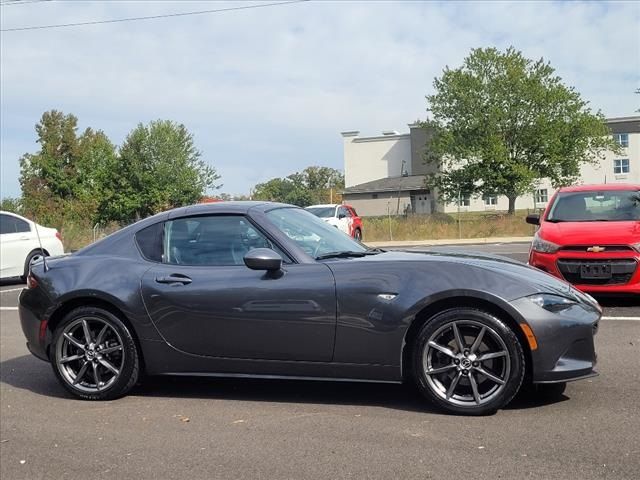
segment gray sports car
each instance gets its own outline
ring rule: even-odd
[[[566,283],[540,271],[507,259],[470,254],[401,252],[369,249],[301,208],[262,202],[225,202],[182,207],[147,218],[73,254],[32,264],[27,287],[21,294],[19,312],[28,347],[35,356],[50,362],[62,385],[75,396],[89,400],[111,399],[124,395],[136,384],[141,374],[274,377],[415,383],[426,398],[448,412],[476,415],[490,413],[506,405],[524,384],[558,384],[595,375],[594,337],[602,311],[595,301]]]

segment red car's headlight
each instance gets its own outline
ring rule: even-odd
[[[560,247],[557,244],[541,239],[538,233],[536,233],[533,240],[532,245],[532,250],[543,253],[553,253],[557,252]]]

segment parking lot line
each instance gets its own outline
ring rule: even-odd
[[[613,320],[632,321],[640,321],[640,317],[634,316],[636,317],[628,317],[610,316],[603,316],[602,319],[605,320]]]
[[[3,293],[5,293],[19,291],[23,290],[22,286],[21,288],[17,288],[4,290],[0,290],[0,294]]]
[[[0,311],[17,311],[18,309],[18,307],[6,307],[2,306],[4,307],[0,307]]]

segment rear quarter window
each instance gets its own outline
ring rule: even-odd
[[[162,262],[163,244],[163,223],[161,222],[145,228],[135,234],[135,240],[138,247],[143,256],[147,259],[156,262]]]

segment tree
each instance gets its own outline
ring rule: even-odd
[[[18,214],[21,214],[22,212],[21,200],[19,198],[5,197],[0,200],[0,210]]]
[[[167,209],[197,202],[209,189],[220,188],[214,183],[220,178],[215,169],[201,159],[201,154],[195,146],[193,136],[184,125],[165,120],[156,120],[146,125],[140,124],[127,136],[112,166],[102,173],[104,177],[101,182],[103,190],[99,209],[100,217],[104,219],[114,219],[125,222],[144,217]]]
[[[39,123],[35,126],[40,150],[34,154],[24,154],[20,160],[21,169],[20,182],[22,190],[22,205],[26,214],[42,222],[60,226],[64,218],[72,218],[90,221],[95,218],[98,194],[96,173],[100,171],[103,164],[115,158],[115,148],[103,132],[86,129],[81,136],[77,136],[77,118],[70,114],[66,115],[60,111],[52,110],[43,114]]]
[[[327,167],[311,166],[306,168],[301,172],[297,172],[284,178],[275,178],[263,183],[257,184],[254,189],[253,198],[260,200],[268,200],[292,204],[304,207],[313,204],[330,202],[332,195],[335,202],[338,192],[344,188],[344,176],[340,171]]]
[[[555,187],[571,184],[578,178],[581,164],[595,163],[605,150],[618,151],[601,113],[592,111],[574,88],[565,86],[549,64],[542,59],[535,62],[526,58],[511,46],[503,53],[494,48],[474,49],[464,61],[462,67],[452,70],[447,67],[442,76],[434,81],[435,94],[427,96],[428,109],[433,117],[422,124],[425,128],[433,130],[433,138],[429,145],[426,160],[438,164],[439,173],[430,176],[428,182],[447,202],[454,201],[460,195],[506,195],[509,200],[509,213],[514,213],[516,198],[533,190],[540,179],[549,178]]]

